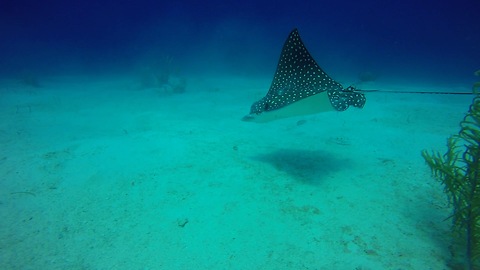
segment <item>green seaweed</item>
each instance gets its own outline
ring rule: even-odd
[[[453,257],[453,263],[457,265],[461,265],[461,269],[480,269],[480,96],[476,96],[473,101],[467,114],[464,119],[460,123],[460,132],[450,137],[447,141],[447,152],[443,155],[437,152],[429,153],[423,150],[422,155],[432,171],[433,176],[444,184],[444,190],[447,194],[450,202],[453,207],[453,213],[451,217],[453,220],[454,241],[452,253]]]

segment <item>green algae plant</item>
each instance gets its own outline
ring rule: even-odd
[[[474,98],[466,117],[460,123],[460,132],[456,135],[451,136],[447,142],[448,151],[443,155],[436,152],[430,154],[426,151],[422,151],[422,155],[431,169],[433,176],[443,183],[445,191],[453,208],[453,230],[455,235],[452,253],[453,255],[453,264],[462,267],[454,269],[480,269],[480,95]]]

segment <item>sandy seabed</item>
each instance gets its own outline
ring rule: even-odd
[[[0,269],[349,269],[445,269],[450,255],[450,221],[444,221],[451,213],[441,184],[433,179],[420,154],[423,149],[446,150],[446,138],[458,131],[458,124],[468,109],[472,96],[369,93],[364,109],[352,108],[344,112],[330,112],[260,124],[239,121],[249,110],[251,103],[266,94],[270,81],[235,78],[190,78],[184,94],[166,94],[154,89],[139,90],[128,78],[71,78],[46,79],[40,87],[30,87],[14,81],[0,81]],[[420,90],[410,86],[397,86],[396,90]]]

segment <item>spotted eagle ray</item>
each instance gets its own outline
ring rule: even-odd
[[[364,94],[357,92],[354,87],[343,88],[341,84],[335,81],[326,74],[316,62],[307,50],[300,37],[297,29],[294,29],[290,34],[283,47],[282,51],[272,83],[265,97],[252,104],[251,109],[249,114],[242,118],[243,121],[262,123],[284,118],[334,110],[339,111],[344,111],[351,105],[362,109],[366,101]]]

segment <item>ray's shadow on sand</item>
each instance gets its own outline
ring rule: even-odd
[[[324,180],[329,175],[349,167],[351,160],[342,159],[338,158],[332,153],[319,150],[309,150],[287,149],[280,149],[271,153],[259,155],[252,157],[254,159],[271,165],[278,170],[286,173],[298,180],[310,184],[317,184]]]

